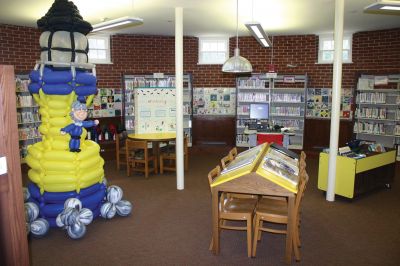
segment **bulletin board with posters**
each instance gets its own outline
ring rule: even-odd
[[[92,105],[88,109],[88,117],[92,118],[113,117],[117,116],[121,116],[122,104],[122,93],[120,89],[106,88],[99,88],[97,95],[94,96]]]
[[[219,88],[193,88],[193,115],[230,115],[234,116],[236,111],[236,88],[223,87]]]
[[[331,117],[332,101],[332,88],[307,88],[307,105],[306,118],[324,118],[328,119]],[[340,118],[346,120],[352,120],[353,91],[354,89],[342,88],[341,95],[340,114]]]
[[[176,132],[176,109],[175,88],[151,88],[147,89],[135,89],[135,133],[145,133],[168,132]]]

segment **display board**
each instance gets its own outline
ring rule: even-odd
[[[193,88],[193,115],[235,115],[236,103],[236,88],[231,88],[226,87],[224,88]]]
[[[136,124],[135,133],[144,133],[167,132],[175,132],[176,128],[176,109],[175,88],[150,88],[146,89],[136,89],[135,92],[135,126]]]
[[[307,88],[307,110],[306,114],[307,118],[323,118],[328,119],[331,117],[332,101],[332,88]],[[352,118],[353,91],[354,89],[348,88],[342,88],[341,95],[340,118],[343,119],[351,120]]]
[[[106,88],[98,89],[98,93],[94,96],[93,100],[93,104],[88,108],[88,117],[95,118],[121,116],[122,112],[122,91],[119,89]]]

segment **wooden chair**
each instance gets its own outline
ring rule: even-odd
[[[257,200],[251,201],[247,199],[233,198],[228,198],[226,193],[222,193],[220,197],[219,204],[219,213],[218,230],[224,229],[231,230],[241,230],[247,232],[247,249],[248,257],[251,257],[252,243],[252,233],[254,209],[256,205]],[[220,166],[217,166],[209,172],[208,177],[209,183],[211,189],[211,184],[214,179],[220,175]],[[229,221],[246,221],[246,226],[235,226],[226,224]],[[213,247],[213,238],[210,245],[210,251]]]
[[[280,234],[287,234],[288,214],[288,205],[287,201],[278,200],[271,198],[262,198],[258,203],[256,208],[255,221],[252,256],[256,257],[257,241],[261,240],[261,232],[266,232]],[[294,212],[295,216],[294,218],[296,223],[295,232],[293,232],[292,240],[294,253],[297,261],[300,261],[300,249],[299,251],[300,243],[299,229],[300,223],[300,206],[309,177],[305,169],[305,154],[300,157],[300,162],[298,191],[295,200]],[[286,226],[285,229],[278,229],[276,227],[267,227],[270,224],[282,224]]]
[[[173,145],[173,146],[160,153],[160,173],[163,174],[165,170],[166,171],[176,171],[176,160],[175,145]],[[188,171],[189,165],[188,137],[186,135],[184,138],[184,169]]]
[[[127,132],[125,131],[120,132],[122,133],[116,133],[115,144],[116,142],[116,156],[117,170],[120,170],[120,166],[122,165],[126,165],[126,156],[125,141],[127,138]]]
[[[222,169],[225,169],[228,164],[234,160],[234,159],[237,155],[238,154],[236,146],[229,151],[228,155],[224,156],[221,160],[221,165]],[[241,198],[246,199],[244,198],[251,199],[255,199],[257,202],[258,200],[258,196],[256,195],[247,194],[233,193],[227,193],[228,197]]]
[[[133,140],[128,138],[125,142],[126,142],[125,147],[127,156],[126,160],[127,168],[127,175],[130,176],[131,171],[136,172],[143,172],[146,178],[148,178],[150,172],[154,172],[157,173],[157,167],[155,157],[151,152],[151,151],[148,147],[148,141],[144,140]]]
[[[237,149],[238,148],[234,147],[229,151],[229,153],[232,157],[232,159],[235,159],[238,153]]]

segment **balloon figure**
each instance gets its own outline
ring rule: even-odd
[[[100,211],[104,203],[107,189],[103,169],[104,161],[100,155],[100,148],[97,143],[86,139],[87,133],[86,128],[96,125],[99,121],[85,121],[87,114],[87,106],[91,105],[92,100],[97,91],[97,82],[95,66],[88,63],[88,41],[86,35],[92,30],[92,26],[82,18],[73,2],[66,0],[55,0],[47,14],[37,21],[37,25],[42,32],[39,40],[41,52],[40,59],[29,76],[31,81],[28,88],[39,108],[41,119],[39,130],[43,140],[28,147],[26,161],[29,167],[28,176],[31,182],[28,186],[29,195],[29,202],[36,204],[39,211],[33,210],[29,216],[32,230],[32,222],[38,217],[45,219],[52,228],[60,226],[66,229],[70,237],[76,239],[82,237],[86,231],[86,225],[93,219],[100,216]]]
[[[35,203],[31,202],[26,202],[25,205],[25,209],[26,223],[27,233],[31,232],[32,235],[36,237],[41,237],[47,234],[49,230],[49,225],[48,221],[42,218],[38,218],[39,214],[39,208]]]
[[[84,121],[87,117],[87,109],[86,104],[75,101],[72,106],[71,117],[75,123],[70,124],[60,130],[61,134],[69,133],[71,137],[69,144],[69,148],[71,152],[80,152],[80,140],[82,133],[82,127],[87,128],[93,127],[99,123],[99,120],[89,121]]]

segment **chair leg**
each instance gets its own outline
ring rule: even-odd
[[[252,228],[252,218],[250,215],[247,220],[247,254],[250,259],[252,255],[252,237],[253,233]]]
[[[262,228],[263,226],[263,222],[261,219],[259,222],[260,226],[258,227]],[[260,241],[261,241],[261,230],[260,233],[258,235],[257,240]]]
[[[292,243],[295,256],[296,260],[296,261],[300,261],[301,258],[300,253],[299,247],[296,242],[297,242],[296,240],[296,236],[293,236],[293,240],[292,242],[294,243]]]
[[[117,165],[117,169],[119,172],[120,168],[120,159],[118,155],[117,156],[116,161]]]
[[[160,173],[163,174],[164,172],[164,161],[162,156],[160,156]]]
[[[147,162],[149,161],[145,162],[144,166],[145,168],[145,178],[148,178],[149,176],[149,162]]]
[[[255,257],[256,255],[257,242],[260,235],[261,235],[260,226],[261,220],[260,222],[260,217],[256,214],[254,219],[255,219],[254,237],[253,238],[252,255],[252,257]]]
[[[212,235],[211,241],[209,247],[210,252],[212,249],[213,251],[213,240],[214,240]]]

